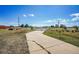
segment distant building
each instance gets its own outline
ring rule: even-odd
[[[21,29],[21,27],[15,26],[11,26],[7,29],[10,30],[16,30]]]
[[[0,29],[7,29],[11,27],[9,26],[0,25]]]

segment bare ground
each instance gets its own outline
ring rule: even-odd
[[[28,44],[27,45],[27,40],[24,33],[0,33],[0,53],[3,54],[24,54],[29,53]]]

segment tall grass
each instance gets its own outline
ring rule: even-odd
[[[70,32],[64,32],[52,31],[49,29],[48,30],[44,32],[44,34],[58,39],[63,41],[74,45],[79,47],[79,35],[78,37],[79,32],[74,33]]]

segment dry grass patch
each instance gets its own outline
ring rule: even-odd
[[[5,30],[0,32],[0,53],[4,53],[15,54],[20,54],[29,53],[29,52],[26,36],[25,38],[25,33],[30,31],[31,30],[21,29],[19,30],[15,30],[11,31],[9,30]]]

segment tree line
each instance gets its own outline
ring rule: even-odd
[[[60,26],[57,24],[54,25],[56,26],[52,25],[50,26],[53,28],[62,28],[66,29],[69,28],[65,25],[64,24],[60,24]],[[75,25],[70,28],[75,28],[77,31],[79,27]]]

